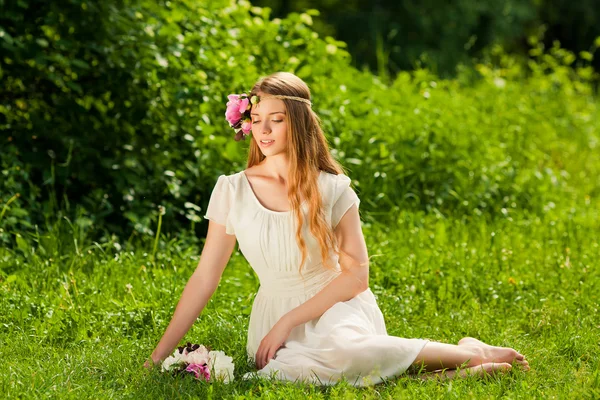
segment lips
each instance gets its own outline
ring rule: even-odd
[[[260,146],[263,147],[267,147],[273,144],[275,142],[273,141],[266,143],[262,142],[264,141],[259,141]]]

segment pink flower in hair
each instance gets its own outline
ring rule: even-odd
[[[231,126],[236,126],[244,116],[244,115],[250,108],[250,101],[245,93],[241,95],[233,94],[228,95],[228,99],[226,111],[225,115],[227,120]]]
[[[242,115],[239,111],[239,104],[235,102],[228,102],[226,111],[225,115],[227,120],[231,125],[235,125],[241,119]]]
[[[248,98],[244,98],[240,100],[239,112],[243,114],[248,108],[248,107],[250,103]]]
[[[244,121],[241,126],[242,131],[246,134],[250,133],[250,132],[252,128],[251,120],[244,120]]]
[[[253,104],[257,104],[259,100],[257,96],[252,96],[252,100],[245,92],[241,94],[229,94],[225,115],[229,125],[236,131],[235,140],[238,141],[245,138],[245,135],[248,135],[251,131],[251,116],[250,111]]]

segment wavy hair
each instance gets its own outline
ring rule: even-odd
[[[318,178],[321,170],[334,174],[345,173],[341,165],[330,154],[329,145],[321,126],[321,120],[308,104],[302,102],[283,98],[287,114],[287,138],[288,142],[287,153],[290,163],[288,182],[288,198],[293,212],[297,221],[296,239],[302,254],[299,270],[302,275],[302,267],[306,260],[307,252],[307,247],[302,234],[303,219],[301,209],[301,196],[306,199],[309,206],[308,220],[310,231],[320,245],[322,262],[328,268],[335,268],[329,262],[329,249],[333,250],[339,257],[340,253],[335,235],[332,228],[326,223],[323,201],[318,186]],[[271,95],[286,95],[295,96],[311,100],[310,92],[306,83],[294,74],[286,72],[277,72],[258,80],[251,89],[250,96],[256,95],[260,92]],[[247,165],[248,168],[258,164],[266,158],[262,153],[257,143],[251,135]]]

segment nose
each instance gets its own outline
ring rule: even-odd
[[[263,133],[268,134],[272,133],[271,132],[270,128],[268,124],[269,123],[265,123],[263,126]]]

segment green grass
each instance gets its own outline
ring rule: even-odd
[[[68,46],[50,46],[43,51],[51,55],[39,69],[21,56],[39,51],[40,40],[19,35],[10,40],[32,46],[28,52],[18,46],[8,76],[9,104],[1,110],[12,132],[2,144],[0,168],[0,398],[287,398],[533,398],[600,398],[599,338],[600,184],[598,74],[590,68],[591,57],[573,54],[555,44],[547,49],[540,37],[527,38],[532,50],[525,61],[494,46],[474,69],[462,68],[455,79],[441,79],[425,69],[399,73],[390,83],[352,67],[345,48],[334,40],[314,38],[309,15],[293,14],[276,22],[248,2],[186,2],[191,11],[183,18],[180,9],[144,1],[125,14],[117,7],[95,16],[97,21],[114,20],[109,37],[103,30],[75,46],[82,49],[109,48],[94,69],[73,58]],[[347,381],[330,388],[264,381],[242,381],[238,378],[254,368],[246,361],[246,331],[253,298],[259,283],[241,254],[235,251],[214,297],[183,341],[204,343],[234,357],[237,379],[230,384],[207,384],[141,367],[164,333],[186,282],[197,265],[202,246],[194,227],[201,218],[193,211],[206,205],[211,177],[240,170],[247,152],[224,134],[222,94],[249,88],[254,78],[276,69],[293,71],[309,83],[335,158],[346,166],[361,198],[365,236],[371,258],[370,285],[385,316],[389,334],[455,343],[464,336],[474,336],[491,344],[514,347],[526,355],[532,369],[491,378],[435,382],[401,376],[371,388],[353,388]],[[58,83],[62,96],[47,104],[47,96],[23,99],[23,84],[41,81]],[[180,45],[180,32],[185,32],[186,50],[158,74],[155,54],[169,54]],[[72,105],[84,98],[99,111],[74,113]],[[113,52],[113,43],[137,43],[121,54]],[[253,46],[241,46],[230,27],[242,38],[252,38]],[[259,64],[246,62],[258,49],[264,54]],[[201,88],[202,96],[183,94],[181,88]],[[103,134],[105,151],[97,152],[98,131]],[[80,19],[59,23],[79,27]],[[98,243],[89,239],[109,230]],[[83,95],[63,82],[83,87]],[[144,28],[164,26],[152,34]],[[64,69],[66,59],[76,61]]]
[[[250,309],[258,282],[242,255],[235,251],[216,293],[184,340],[207,344],[234,357],[237,379],[231,384],[208,384],[185,377],[174,378],[142,367],[167,326],[183,288],[198,262],[199,247],[163,237],[152,265],[153,240],[138,244],[90,243],[83,232],[65,233],[66,223],[47,236],[23,243],[19,249],[0,249],[0,392],[11,398],[186,398],[190,397],[341,398],[492,398],[503,396],[514,398],[586,398],[600,396],[600,363],[597,332],[600,327],[598,309],[600,246],[598,204],[590,203],[562,212],[550,209],[546,215],[530,215],[515,210],[502,219],[457,219],[407,212],[395,218],[383,215],[365,215],[363,228],[372,260],[370,285],[385,316],[389,334],[455,343],[463,336],[475,336],[491,344],[514,347],[526,355],[532,367],[528,373],[515,369],[507,375],[483,379],[472,378],[445,382],[427,382],[403,376],[370,388],[354,388],[347,381],[330,388],[264,380],[243,382],[238,378],[253,367],[245,361],[246,330]]]

